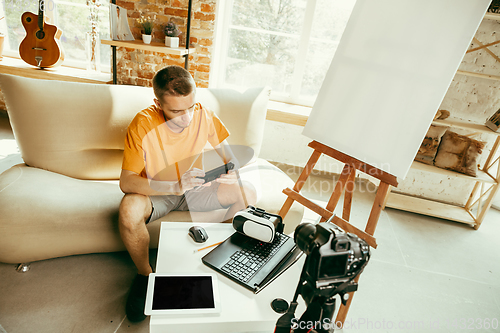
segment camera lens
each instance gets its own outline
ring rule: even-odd
[[[311,249],[311,245],[312,245],[315,238],[316,230],[316,225],[309,223],[303,223],[296,227],[294,234],[294,240],[300,250],[309,255]]]

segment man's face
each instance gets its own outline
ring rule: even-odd
[[[195,102],[195,90],[192,93],[186,96],[163,96],[163,101],[161,102],[156,99],[155,100],[156,105],[162,109],[164,113],[167,120],[167,124],[172,130],[177,131],[181,131],[189,126],[192,120],[194,112]]]

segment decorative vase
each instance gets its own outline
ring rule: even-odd
[[[166,36],[165,39],[165,45],[168,47],[173,47],[171,48],[179,47],[179,37],[172,37]]]
[[[142,38],[144,43],[146,44],[150,44],[151,42],[152,36],[150,35],[142,34]]]
[[[94,31],[95,32],[87,32],[86,35],[87,67],[87,70],[92,71],[99,72],[101,71],[100,64],[100,37],[98,33]]]

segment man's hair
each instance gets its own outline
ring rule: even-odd
[[[163,102],[163,95],[174,96],[186,96],[193,92],[196,88],[195,83],[190,73],[185,69],[179,66],[171,65],[159,70],[154,76],[152,81],[154,93],[157,99],[161,102]]]

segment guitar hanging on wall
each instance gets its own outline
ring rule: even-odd
[[[23,13],[21,19],[26,32],[26,36],[21,43],[19,47],[19,52],[22,59],[29,64],[35,66],[42,68],[48,68],[60,65],[64,58],[64,54],[60,42],[62,31],[55,26],[45,22],[44,19],[45,0],[39,0],[38,15],[28,12]]]

